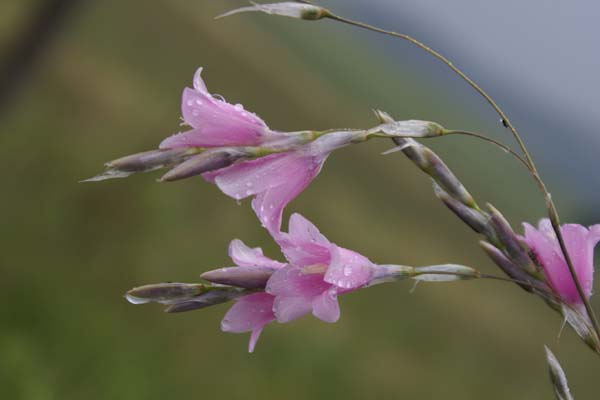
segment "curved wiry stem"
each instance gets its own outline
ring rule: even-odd
[[[549,192],[538,171],[532,158],[521,137],[510,120],[504,112],[490,96],[474,81],[448,59],[438,52],[409,35],[383,29],[361,22],[345,18],[335,14],[328,10],[324,17],[326,18],[368,30],[402,39],[409,42],[425,51],[439,60],[470,85],[475,91],[481,95],[500,117],[503,123],[511,132],[523,153],[524,159],[534,180],[544,196],[548,214],[559,243],[570,273],[596,334],[600,337],[600,329],[597,318],[591,305],[584,293],[578,278],[570,256],[566,247],[563,236],[560,229],[560,219],[554,203]]]

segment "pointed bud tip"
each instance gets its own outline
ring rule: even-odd
[[[226,12],[215,17],[215,19],[219,19],[240,13],[249,12],[262,12],[268,14],[306,20],[317,20],[332,16],[331,12],[324,8],[311,4],[303,2],[285,2],[262,4],[251,2],[254,5],[239,8]]]

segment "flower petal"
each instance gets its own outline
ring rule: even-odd
[[[337,288],[333,287],[325,291],[319,296],[314,299],[312,304],[313,308],[313,315],[321,320],[325,322],[332,323],[337,322],[340,317],[340,311],[339,304],[337,298]]]
[[[159,148],[163,149],[194,146],[195,147],[234,146],[257,145],[267,138],[274,136],[280,136],[269,130],[263,120],[254,114],[245,110],[241,104],[233,105],[214,97],[209,93],[201,77],[201,68],[196,71],[194,78],[194,89],[185,88],[182,95],[182,113],[185,123],[196,129],[187,132],[176,134],[166,139],[160,144]]]
[[[287,260],[291,263],[298,266],[308,266],[316,264],[321,264],[328,265],[330,261],[330,249],[332,245],[319,231],[311,222],[299,214],[296,213],[291,216],[288,229],[289,233],[282,233],[276,240],[280,246]]]
[[[338,287],[346,289],[354,289],[367,285],[373,276],[374,270],[374,266],[372,262],[365,257],[353,251],[336,246],[333,246],[331,252],[331,261],[324,278],[325,281]]]
[[[248,295],[237,299],[235,303],[228,311],[221,322],[221,329],[225,332],[239,333],[251,331],[258,329],[273,321],[275,317],[272,310],[273,306],[274,297],[266,293],[262,292]]]
[[[564,301],[572,305],[576,305],[582,303],[557,239],[549,219],[545,218],[540,221],[537,229],[528,224],[524,224],[525,232],[525,241],[533,252],[541,265],[551,286]],[[585,295],[591,297],[593,280],[593,251],[594,247],[600,239],[600,231],[592,226],[591,231],[580,225],[571,224],[561,226],[561,232],[570,257]]]
[[[281,323],[288,323],[305,315],[311,311],[312,307],[311,302],[305,298],[301,297],[279,297],[278,295],[275,299],[273,308],[277,321]]]
[[[279,233],[281,226],[281,220],[284,207],[309,185],[311,181],[318,173],[325,158],[301,154],[297,152],[274,154],[252,160],[243,162],[203,175],[206,180],[213,181],[226,194],[238,200],[253,195],[257,196],[252,203],[252,207],[263,225],[275,236]]]
[[[322,274],[306,273],[300,268],[295,266],[290,265],[278,270],[272,275],[267,284],[266,291],[275,297],[273,309],[276,317],[279,322],[286,323],[298,318],[310,312],[313,307],[312,303],[315,298],[332,286],[324,282]]]
[[[229,255],[236,265],[243,267],[260,266],[269,267],[275,269],[282,268],[285,264],[281,263],[263,255],[261,247],[251,248],[246,245],[239,239],[235,239],[230,242],[229,251]]]

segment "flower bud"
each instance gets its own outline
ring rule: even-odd
[[[552,382],[554,391],[557,399],[560,400],[572,400],[573,398],[571,395],[566,376],[559,362],[550,349],[546,346],[544,346],[546,353],[546,357],[549,368],[550,377]]]
[[[88,179],[81,182],[93,182],[116,178],[124,178],[136,173],[147,172],[181,163],[194,154],[203,150],[200,148],[193,147],[189,148],[181,148],[165,150],[154,150],[128,155],[106,163],[107,170],[100,174]]]
[[[528,292],[532,292],[532,286],[544,291],[548,291],[549,290],[546,284],[534,278],[513,262],[507,257],[504,254],[500,249],[485,241],[480,241],[479,243],[481,247],[491,260],[508,276],[513,279],[524,282],[530,283],[530,285],[524,284],[517,282],[518,285]]]
[[[169,182],[179,180],[226,167],[234,163],[235,161],[248,155],[248,154],[242,151],[231,148],[222,148],[218,149],[211,149],[190,158],[172,169],[161,177],[159,181],[164,182]]]
[[[307,20],[318,20],[329,16],[332,14],[325,8],[310,4],[298,2],[285,2],[265,4],[259,4],[252,2],[253,6],[242,7],[225,13],[218,16],[215,18],[217,19],[244,12],[263,12],[269,14]]]
[[[489,237],[494,232],[490,229],[489,222],[489,215],[488,215],[482,211],[466,206],[461,202],[452,197],[437,184],[434,181],[433,186],[435,195],[457,216],[476,232]]]
[[[238,287],[251,289],[256,288],[264,288],[268,280],[274,272],[273,268],[258,266],[247,266],[243,267],[234,267],[222,268],[206,272],[199,276],[203,279],[213,283],[229,285]]]
[[[157,284],[146,285],[134,288],[128,291],[125,296],[128,301],[133,304],[142,304],[150,302],[156,302],[164,304],[170,304],[197,296],[203,293],[207,288],[201,284],[175,283],[161,283]]]
[[[496,233],[496,235],[501,244],[505,247],[507,253],[516,265],[532,274],[537,273],[537,269],[533,263],[527,252],[523,247],[520,240],[508,222],[500,212],[490,204],[486,204],[490,212],[491,216],[490,223]]]
[[[188,300],[175,303],[168,306],[164,311],[168,313],[174,313],[190,311],[207,307],[227,302],[247,293],[249,292],[241,289],[230,287],[213,287],[206,292]]]
[[[385,123],[375,127],[367,131],[369,135],[375,135],[391,137],[429,138],[443,135],[445,131],[443,127],[435,122],[416,120],[408,120],[404,121],[394,121]]]

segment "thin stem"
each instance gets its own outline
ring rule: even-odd
[[[539,286],[532,283],[532,282],[520,280],[512,278],[480,273],[475,276],[471,274],[458,272],[442,271],[434,271],[432,272],[426,272],[420,273],[416,275],[417,277],[421,275],[446,275],[469,278],[476,279],[476,278],[485,279],[496,280],[506,282],[515,283],[526,286],[534,290],[540,291],[544,294],[556,301],[561,301],[556,295],[552,293],[548,293],[545,288]]]
[[[526,167],[529,172],[531,172],[531,168],[525,159],[521,155],[517,153],[508,146],[502,143],[484,135],[475,132],[455,130],[451,130],[453,131],[448,131],[444,132],[444,135],[458,134],[468,136],[474,137],[488,142],[493,144],[499,147],[506,152],[512,155]]]
[[[538,171],[532,158],[521,137],[512,123],[505,113],[487,93],[476,83],[457,67],[448,59],[436,51],[411,36],[383,29],[361,22],[345,18],[328,11],[326,17],[333,20],[344,23],[375,32],[399,38],[407,41],[425,51],[439,60],[470,85],[475,91],[481,95],[500,117],[504,124],[511,132],[523,153],[524,158],[535,181],[541,191],[544,195],[547,209],[553,227],[572,278],[594,328],[596,333],[600,338],[600,327],[596,316],[589,301],[583,291],[564,241],[560,228],[559,215],[548,191]]]

